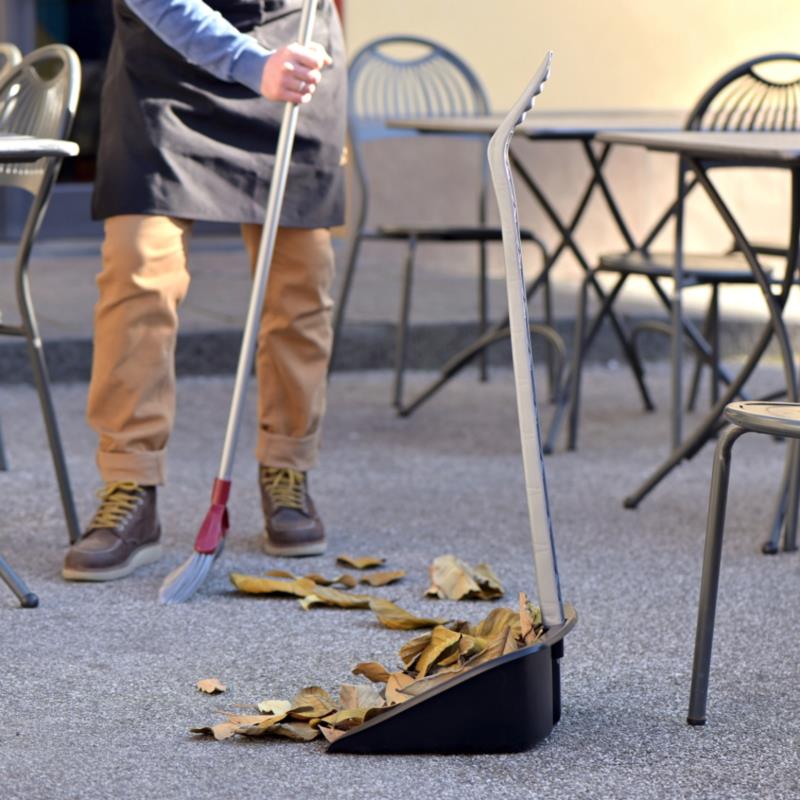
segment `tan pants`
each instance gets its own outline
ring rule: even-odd
[[[97,280],[100,297],[95,309],[94,353],[86,419],[99,436],[97,463],[103,481],[131,480],[146,485],[163,484],[166,477],[166,449],[175,414],[175,377],[174,356],[178,323],[177,310],[188,289],[187,249],[192,223],[164,216],[125,215],[106,220],[102,270]],[[278,232],[259,334],[257,364],[259,430],[255,453],[261,464],[306,470],[316,465],[325,399],[327,369],[332,343],[330,290],[334,260],[328,229],[281,228]],[[242,225],[242,234],[252,264],[255,259],[262,226]]]

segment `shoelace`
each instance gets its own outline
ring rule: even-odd
[[[305,475],[300,471],[289,468],[277,468],[265,467],[261,473],[262,484],[276,506],[300,510],[304,510],[305,486]]]
[[[97,492],[97,497],[101,500],[101,504],[90,524],[90,528],[115,528],[127,519],[130,514],[138,505],[143,494],[142,487],[136,482],[110,482]]]

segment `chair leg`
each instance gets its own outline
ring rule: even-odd
[[[478,305],[479,327],[479,336],[482,336],[486,331],[488,327],[488,276],[487,247],[486,242],[482,241],[479,244],[479,280]],[[479,380],[482,382],[488,382],[488,351],[484,349],[479,356]]]
[[[410,306],[417,241],[416,237],[412,236],[408,241],[408,248],[404,274],[400,312],[396,334],[395,374],[393,397],[393,404],[399,411],[403,406],[403,385],[407,356]]]
[[[800,507],[800,442],[792,438],[788,444],[790,451],[789,457],[790,461],[789,477],[787,489],[787,506],[783,545],[784,551],[793,551],[797,549],[796,540],[797,536],[798,514]]]
[[[736,440],[744,433],[745,429],[731,424],[722,431],[715,450],[711,481],[701,586],[699,603],[689,708],[687,720],[690,725],[705,725],[711,654],[719,579],[732,447]]]
[[[559,364],[558,355],[551,347],[547,353],[547,368],[549,395],[549,400],[551,404],[556,402],[560,385],[560,374],[563,367],[563,363]],[[544,324],[550,328],[554,328],[553,301],[552,294],[552,286],[549,274],[545,277],[543,288]]]
[[[8,471],[8,464],[6,456],[5,451],[4,443],[2,435],[2,428],[0,428],[0,471]]]
[[[25,583],[16,573],[4,558],[0,555],[0,577],[17,597],[20,603],[23,608],[33,608],[38,606],[38,597],[32,592],[29,589]]]
[[[333,368],[341,338],[341,334],[347,305],[352,286],[356,262],[359,254],[362,241],[361,228],[358,228],[354,233],[348,249],[348,256],[343,276],[342,286],[335,307],[332,326],[333,330],[333,342],[331,355],[329,361],[329,371]]]
[[[35,384],[41,408],[56,476],[70,544],[74,544],[81,535],[55,410],[53,405],[42,341],[38,328],[31,298],[27,269],[23,266],[18,269],[17,278],[17,301]]]
[[[584,343],[584,331],[586,323],[589,281],[587,277],[582,283],[579,297],[573,346],[573,356],[572,377],[570,389],[567,450],[573,451],[576,449],[577,435],[579,420],[580,396],[580,388],[585,348]]]
[[[701,350],[696,350],[692,379],[687,401],[686,409],[689,413],[695,410],[703,368],[707,362]],[[713,311],[718,300],[717,293],[717,286],[713,284],[711,298],[706,313],[702,331],[702,335],[709,343],[712,348],[712,362],[714,361],[713,353],[715,346],[714,340],[716,324]],[[715,377],[716,365],[712,363],[711,366],[714,371],[710,377],[712,398],[714,393],[718,394],[718,385]],[[712,399],[712,405],[716,404],[716,400]]]

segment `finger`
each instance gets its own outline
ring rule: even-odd
[[[332,57],[328,53],[322,45],[317,42],[311,42],[308,47],[316,51],[323,58],[324,64],[328,66],[333,63]]]
[[[291,63],[311,69],[321,69],[326,63],[324,48],[320,51],[297,44],[290,47],[291,57]]]
[[[302,81],[308,84],[318,84],[322,79],[322,73],[317,69],[310,69],[303,67],[294,66],[294,68],[285,70],[288,76],[291,76],[291,80]]]

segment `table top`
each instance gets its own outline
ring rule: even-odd
[[[673,110],[636,110],[630,111],[620,110],[534,111],[517,130],[521,134],[533,139],[592,139],[600,131],[680,131],[685,121],[685,113]],[[505,116],[499,115],[461,116],[430,118],[422,117],[397,118],[386,121],[389,128],[417,130],[422,133],[465,135],[492,135]]]
[[[625,144],[645,147],[651,150],[681,154],[686,156],[748,164],[772,164],[780,166],[800,166],[800,132],[683,131],[677,132],[625,132],[606,130],[597,135],[597,140],[611,144]]]
[[[46,139],[30,136],[0,133],[0,161],[34,161],[40,158],[58,156],[64,157],[75,156],[79,153],[79,146],[74,142],[64,140]]]

